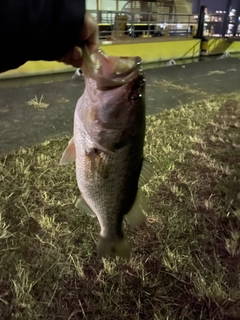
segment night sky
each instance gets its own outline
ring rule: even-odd
[[[226,0],[200,0],[200,5],[204,5],[208,8],[208,12],[212,12],[213,13],[217,11],[224,11],[226,6]],[[197,2],[198,4],[199,0],[193,0],[193,12],[199,11],[197,9]],[[232,0],[232,8],[235,8],[236,10],[236,5],[238,0]]]

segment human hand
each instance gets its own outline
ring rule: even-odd
[[[97,51],[98,47],[98,25],[95,19],[87,12],[85,15],[83,28],[80,35],[80,41],[82,41],[87,47],[90,54],[91,54]],[[82,59],[83,53],[81,48],[77,46],[74,46],[66,55],[59,60],[61,62],[65,62],[63,63],[69,64],[77,68],[81,67],[82,63]]]
[[[96,20],[92,17],[90,13],[87,12],[85,15],[84,25],[81,34],[81,41],[83,41],[87,47],[90,54],[91,54],[97,51],[98,49],[98,25]]]

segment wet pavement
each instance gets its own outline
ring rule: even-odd
[[[49,77],[39,77],[34,84],[34,79],[29,83],[29,79],[8,80],[4,82],[0,83],[0,155],[19,149],[19,147],[27,147],[40,142],[58,137],[62,137],[66,135],[71,135],[73,126],[73,119],[74,109],[77,101],[84,89],[84,81],[81,79],[75,80],[71,80],[72,73]],[[147,83],[146,96],[147,114],[154,114],[192,102],[207,98],[211,95],[217,95],[240,91],[239,77],[240,67],[240,58],[228,58],[226,59],[217,59],[212,61],[196,62],[189,64],[170,67],[147,69],[145,73]],[[36,97],[39,100],[42,96],[42,102],[48,105],[46,108],[35,108],[27,103]]]

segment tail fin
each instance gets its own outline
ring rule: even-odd
[[[116,241],[112,241],[108,239],[101,237],[100,236],[97,246],[97,251],[99,256],[102,257],[107,257],[118,256],[122,258],[130,259],[131,251],[131,246],[129,242],[128,242],[126,238],[122,238],[122,239]]]

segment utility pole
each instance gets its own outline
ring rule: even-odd
[[[198,19],[198,23],[197,32],[195,36],[193,37],[199,39],[203,39],[204,27],[205,13],[206,7],[201,5],[199,14]]]

